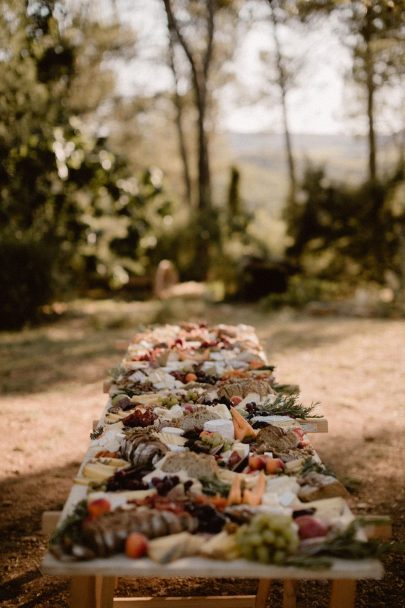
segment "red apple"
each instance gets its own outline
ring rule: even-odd
[[[148,546],[148,540],[142,533],[133,532],[127,537],[125,547],[125,552],[128,557],[134,558],[138,558],[142,557],[146,554]]]
[[[302,515],[294,520],[299,528],[299,537],[302,539],[309,539],[313,538],[326,536],[328,529],[324,523],[318,519],[310,515]]]
[[[265,468],[266,466],[266,459],[263,457],[259,455],[250,455],[248,461],[249,467],[254,471],[260,470]]]
[[[266,461],[266,472],[269,474],[276,474],[280,471],[282,471],[285,467],[285,465],[283,461],[279,458],[268,458]]]
[[[111,511],[111,505],[109,501],[103,498],[102,498],[91,501],[87,506],[90,517],[93,518],[97,517]]]

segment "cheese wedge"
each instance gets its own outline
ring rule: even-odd
[[[149,542],[148,547],[148,557],[154,561],[163,564],[173,561],[182,557],[189,556],[197,554],[202,545],[201,537],[193,535],[188,532],[183,532],[154,539]]]

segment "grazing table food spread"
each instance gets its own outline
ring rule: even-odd
[[[223,325],[208,326],[204,323],[153,326],[135,334],[120,365],[112,370],[105,386],[110,398],[91,436],[91,442],[41,567],[44,573],[69,575],[92,573],[108,576],[219,576],[269,578],[379,578],[382,574],[382,565],[374,556],[374,548],[347,504],[347,490],[322,463],[306,433],[319,431],[325,420],[317,412],[317,404],[302,405],[297,386],[278,384],[252,327]]]

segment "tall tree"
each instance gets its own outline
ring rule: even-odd
[[[292,79],[291,73],[289,73],[282,50],[279,37],[279,13],[283,10],[282,3],[278,0],[267,0],[270,10],[275,57],[275,63],[277,74],[276,82],[279,87],[285,145],[289,179],[289,198],[291,202],[295,200],[296,188],[296,169],[289,123],[288,108],[287,100],[288,92]]]
[[[184,188],[184,198],[189,208],[192,208],[193,198],[191,175],[189,159],[186,141],[184,122],[184,100],[179,88],[179,80],[178,69],[176,63],[176,35],[169,21],[168,26],[169,33],[168,40],[168,61],[173,77],[174,86],[173,99],[175,111],[175,124],[177,132],[179,152],[182,165],[183,180]]]
[[[210,249],[209,242],[213,228],[211,172],[210,165],[208,126],[207,122],[210,100],[209,79],[213,56],[214,45],[215,19],[219,4],[216,0],[208,0],[203,6],[193,0],[186,1],[186,8],[188,12],[189,22],[185,25],[175,13],[172,0],[163,0],[168,22],[169,33],[174,32],[189,64],[196,114],[197,150],[197,204],[199,229],[196,235],[196,264],[198,268],[197,277],[202,279],[206,278],[210,263]],[[196,26],[199,30],[192,43],[186,34],[187,26]]]
[[[368,155],[368,178],[371,185],[376,184],[379,174],[376,129],[377,99],[381,97],[379,94],[390,86],[394,80],[398,83],[398,76],[403,79],[405,72],[405,65],[403,48],[405,31],[405,0],[354,0],[350,2],[342,2],[338,0],[298,0],[297,7],[304,20],[318,14],[327,14],[336,13],[339,17],[344,42],[349,46],[352,56],[352,79],[364,94],[364,113],[367,119]]]
[[[198,10],[205,27],[205,38],[201,52],[192,48],[192,45],[185,35],[180,20],[175,15],[171,0],[163,0],[169,25],[169,30],[175,33],[189,63],[192,78],[193,90],[197,112],[198,158],[198,207],[200,211],[209,211],[212,205],[211,179],[207,121],[208,98],[209,94],[208,84],[209,74],[212,62],[213,55],[215,24],[215,16],[217,9],[217,0],[207,0],[206,5],[203,10]]]

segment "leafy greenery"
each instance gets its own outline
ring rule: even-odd
[[[38,308],[56,291],[63,295],[74,286],[76,290],[97,287],[116,289],[128,283],[131,278],[150,272],[161,254],[154,255],[160,236],[169,230],[173,207],[162,186],[162,172],[156,168],[146,169],[136,175],[131,171],[127,159],[114,151],[101,119],[103,108],[114,91],[114,79],[104,60],[129,52],[133,44],[130,33],[118,23],[105,24],[93,21],[72,9],[68,16],[56,1],[25,2],[18,0],[11,5],[2,1],[0,66],[0,172],[2,203],[0,210],[0,236],[10,250],[26,250],[24,243],[32,243],[33,253],[29,268],[39,280],[49,270],[41,298],[32,280],[26,282],[26,288],[34,293],[26,298],[24,310],[17,303],[14,318],[5,317],[5,326],[16,327],[34,318]],[[10,273],[2,283],[8,310],[12,310],[11,302],[18,301],[22,282],[16,273]],[[47,255],[53,263],[41,264]],[[43,254],[39,260],[39,240]],[[87,95],[82,95],[85,81]]]
[[[347,528],[333,537],[317,545],[308,546],[303,549],[303,553],[308,556],[324,558],[325,557],[332,557],[346,559],[365,559],[373,557],[378,557],[392,550],[399,551],[403,550],[400,545],[396,547],[391,543],[386,543],[375,539],[367,540],[360,540],[358,537],[359,530],[366,525],[370,525],[370,521],[364,521],[360,518],[352,521]]]
[[[202,483],[204,494],[211,495],[213,496],[218,494],[224,497],[228,496],[230,488],[230,485],[220,481],[219,479],[211,478],[201,478],[199,481]]]
[[[302,465],[300,472],[300,476],[303,476],[313,472],[319,473],[325,475],[336,477],[334,473],[321,462],[317,461],[310,456],[305,459]]]
[[[366,183],[358,187],[351,187],[333,182],[327,177],[325,169],[308,166],[301,185],[298,202],[291,204],[287,211],[287,219],[293,243],[287,253],[299,261],[305,272],[317,278],[305,283],[299,277],[290,283],[290,290],[295,296],[295,304],[303,304],[310,299],[323,299],[328,296],[338,295],[339,291],[335,281],[345,279],[349,285],[358,283],[360,277],[383,284],[388,267],[400,277],[402,272],[401,236],[404,224],[405,210],[399,199],[405,177],[405,168],[401,166],[382,182],[372,185]],[[376,214],[376,196],[378,200],[379,210]],[[300,290],[301,284],[308,287]]]
[[[53,266],[52,251],[40,242],[30,240],[18,241],[11,239],[5,239],[0,242],[0,283],[2,287],[2,294],[0,300],[0,328],[9,328],[14,329],[37,319],[37,311],[39,307],[47,302],[52,293],[53,278],[52,271]]]
[[[95,440],[101,436],[104,430],[104,427],[100,425],[101,426],[97,426],[90,434],[90,438],[91,440]]]
[[[298,394],[294,393],[292,394],[278,394],[274,401],[266,401],[257,406],[257,413],[254,415],[264,415],[268,414],[275,415],[283,415],[303,419],[310,417],[315,418],[323,417],[312,413],[318,404],[314,403],[309,406],[304,406],[299,400]]]
[[[69,514],[57,528],[52,536],[50,540],[50,544],[61,544],[67,541],[71,544],[80,543],[82,539],[82,533],[81,528],[83,520],[87,517],[88,513],[87,506],[87,500],[85,499],[77,504],[71,514]]]
[[[311,302],[318,301],[332,301],[337,299],[345,293],[345,288],[341,286],[338,282],[315,277],[313,276],[307,276],[303,273],[289,278],[287,290],[283,293],[272,293],[261,300],[261,306],[265,309],[272,310],[287,306],[299,309],[304,307]],[[309,268],[314,272],[315,259],[313,264],[309,263]],[[303,260],[300,256],[298,259]]]

